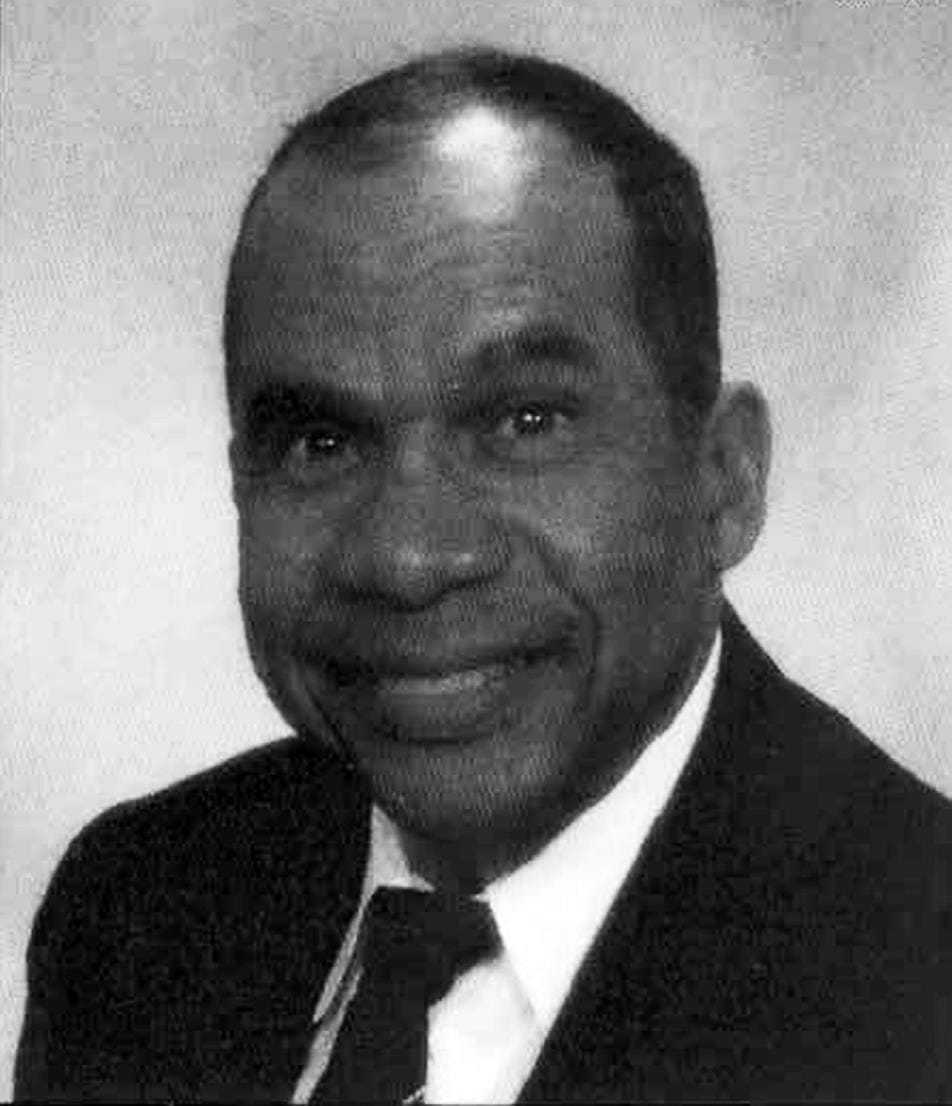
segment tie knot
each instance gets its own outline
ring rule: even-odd
[[[366,942],[365,963],[368,969],[373,966],[403,979],[405,986],[419,987],[428,1006],[440,1000],[457,976],[493,952],[498,945],[498,937],[488,904],[478,900],[426,891],[381,887],[371,897],[365,922]]]

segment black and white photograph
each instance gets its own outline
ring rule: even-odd
[[[0,1101],[426,1103],[952,1100],[952,10],[943,0],[565,0],[407,0],[8,0],[1,17],[0,620]]]

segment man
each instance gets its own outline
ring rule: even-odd
[[[482,49],[426,57],[348,91],[293,128],[250,198],[232,260],[225,329],[235,499],[240,517],[241,598],[251,652],[261,679],[298,736],[104,816],[77,839],[60,867],[36,922],[30,956],[30,998],[18,1061],[18,1095],[26,1098],[454,1101],[938,1097],[951,1093],[952,814],[948,803],[890,762],[836,713],[781,676],[722,601],[721,576],[751,549],[763,517],[769,434],[764,403],[753,387],[721,385],[713,247],[697,176],[683,156],[613,95],[566,68]]]

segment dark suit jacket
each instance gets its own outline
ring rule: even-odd
[[[728,613],[722,668],[709,717],[692,760],[604,926],[522,1095],[532,1099],[952,1099],[952,806],[899,768],[841,717],[784,677]],[[253,752],[163,793],[110,811],[79,836],[61,864],[36,921],[29,959],[29,1003],[16,1067],[19,1098],[288,1100],[304,1062],[315,1004],[358,897],[368,839],[368,799],[357,780],[329,756],[293,738]]]

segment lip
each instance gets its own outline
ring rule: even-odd
[[[362,657],[325,657],[321,662],[338,684],[346,686],[351,684],[413,687],[423,691],[430,690],[434,693],[472,688],[494,677],[564,652],[563,643],[548,642],[544,644],[527,644],[436,654],[377,655]]]
[[[333,664],[328,666],[339,689],[355,712],[384,725],[376,731],[402,743],[429,745],[467,744],[498,732],[500,727],[535,701],[540,692],[560,679],[557,669],[565,658],[551,642],[546,648],[523,649],[453,656],[405,658],[390,664]]]

